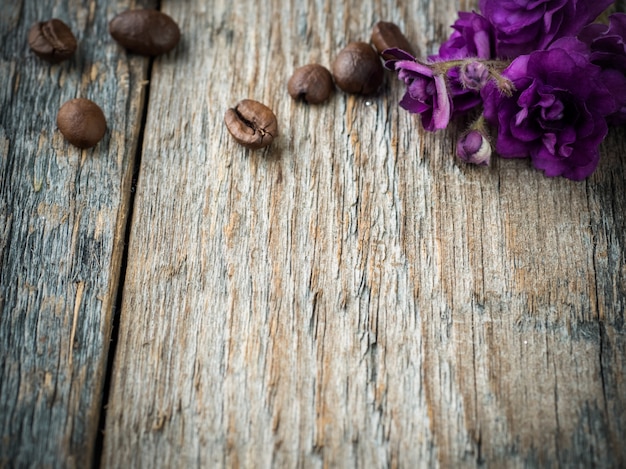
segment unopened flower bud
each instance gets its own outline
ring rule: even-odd
[[[456,151],[458,157],[466,163],[482,165],[489,165],[492,152],[491,146],[486,136],[477,130],[471,130],[460,137]]]
[[[481,62],[473,61],[465,64],[461,66],[459,79],[463,86],[467,89],[479,91],[486,85],[490,77],[490,72],[487,66]]]
[[[512,97],[514,90],[515,92],[515,87],[513,83],[509,80],[503,77],[501,77],[497,80],[497,84],[498,88],[502,94],[508,97]]]

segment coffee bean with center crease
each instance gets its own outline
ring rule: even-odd
[[[69,142],[79,148],[89,148],[94,146],[101,140],[105,133],[106,129],[106,120],[100,107],[92,101],[82,98],[78,98],[65,102],[60,109],[57,116],[57,125],[60,131]]]
[[[352,42],[339,52],[332,65],[332,73],[336,83],[339,88],[348,93],[369,94],[376,92],[382,83],[384,74],[384,70],[379,56],[369,44],[362,42]]]
[[[225,114],[224,121],[228,131],[238,143],[251,149],[259,149],[268,146],[278,134],[278,127],[276,117],[272,110],[265,105],[257,101],[249,99],[244,99],[238,103],[235,107],[227,110]]]
[[[147,56],[155,56],[166,53],[173,49],[180,40],[181,34],[177,23],[169,16],[157,10],[139,9],[124,11],[112,19],[109,24],[109,31],[112,37],[121,45],[131,52]]]
[[[309,64],[296,69],[288,82],[288,92],[293,99],[300,99],[310,104],[318,104],[324,102],[330,95],[334,87],[332,75],[326,68],[318,64]]]
[[[62,21],[58,19],[52,19],[47,21],[33,24],[28,33],[28,42],[31,49],[36,55],[43,59],[52,63],[58,63],[70,58],[77,49],[77,40],[69,27]]]
[[[397,25],[393,23],[381,21],[375,24],[371,36],[371,43],[380,55],[385,59],[392,58],[388,56],[383,55],[384,50],[392,48],[397,48],[405,51],[415,56],[414,48],[413,47]]]

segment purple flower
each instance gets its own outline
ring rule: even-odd
[[[601,69],[590,63],[585,44],[573,38],[565,38],[554,43],[548,50],[538,51],[516,58],[504,72],[504,76],[512,81],[517,91],[510,97],[503,96],[491,81],[484,89],[482,93],[485,107],[484,114],[487,121],[498,128],[496,151],[503,157],[525,157],[530,156],[533,166],[544,171],[547,176],[563,176],[570,179],[582,180],[593,172],[599,162],[599,145],[608,132],[605,117],[615,111],[615,101],[602,81]]]
[[[426,130],[432,131],[445,128],[449,124],[452,108],[452,102],[448,92],[445,73],[438,73],[433,70],[432,64],[427,64],[416,61],[414,57],[407,52],[397,49],[386,49],[383,54],[394,57],[384,63],[386,68],[397,71],[399,79],[405,82],[407,88],[404,96],[400,102],[400,106],[410,112],[420,114],[423,126]]]
[[[452,27],[454,30],[449,39],[440,46],[438,57],[443,60],[460,59],[472,57],[487,59],[494,59],[495,47],[495,42],[494,29],[487,19],[475,12],[459,12],[459,17]]]
[[[434,63],[471,58],[484,59],[492,59],[495,49],[495,38],[493,28],[487,19],[475,12],[459,12],[459,17],[452,27],[454,31],[448,40],[440,46],[439,54],[429,57],[430,62]],[[447,67],[446,75],[448,92],[452,101],[452,118],[463,114],[479,105],[481,100],[478,90],[479,83],[468,86],[468,78],[482,80],[479,76],[468,77],[466,71],[456,66]]]
[[[480,0],[479,5],[482,13],[491,23],[495,29],[497,56],[503,58],[512,58],[538,50],[544,49],[558,38],[577,35],[583,27],[589,24],[611,4],[613,0]]]
[[[491,146],[487,138],[478,130],[471,130],[462,135],[457,144],[456,151],[458,158],[468,163],[482,165],[489,165],[492,152]]]
[[[578,37],[591,48],[591,62],[603,68],[603,81],[616,99],[618,103],[618,110],[606,119],[610,124],[621,125],[626,123],[626,13],[617,13],[609,16],[609,25],[599,24],[592,24],[585,27]]]

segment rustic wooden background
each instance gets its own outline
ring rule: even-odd
[[[295,67],[314,61],[329,66],[335,54],[351,40],[368,40],[375,21],[396,21],[424,55],[436,51],[460,9],[470,10],[474,2],[369,0],[214,0],[140,1],[0,0],[0,467],[623,467],[626,463],[626,339],[623,332],[626,303],[626,132],[614,128],[603,147],[599,170],[584,183],[546,178],[523,161],[496,161],[489,170],[460,165],[453,156],[458,128],[432,135],[421,130],[417,119],[397,107],[403,86],[390,74],[378,96],[358,97],[337,92],[327,104],[313,108],[289,99],[285,84]],[[117,12],[136,7],[161,8],[179,23],[184,39],[174,51],[153,61],[126,53],[108,36],[107,23]],[[224,110],[244,97],[260,100],[275,109],[281,134],[269,149],[253,153],[236,145],[222,124]],[[73,96],[90,98],[102,106],[110,127],[103,141],[90,151],[67,145],[54,125],[58,107]],[[29,52],[25,36],[32,22],[53,17],[64,19],[79,38],[79,50],[73,60],[56,66],[43,62]]]

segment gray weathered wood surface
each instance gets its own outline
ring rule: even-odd
[[[585,182],[548,179],[522,161],[497,161],[489,170],[462,166],[454,158],[455,129],[436,134],[422,132],[416,119],[397,107],[403,89],[391,74],[377,97],[356,97],[337,92],[327,104],[313,108],[290,100],[285,84],[294,68],[313,61],[326,65],[349,40],[368,40],[372,25],[380,19],[397,22],[425,56],[446,36],[459,8],[472,9],[472,2],[367,0],[325,1],[162,1],[160,7],[180,24],[184,40],[173,52],[152,62],[147,97],[148,60],[125,54],[108,36],[105,23],[129,2],[5,1],[0,18],[0,352],[0,465],[66,467],[298,467],[614,467],[626,466],[626,341],[623,322],[626,305],[626,133],[616,128],[607,139],[598,171]],[[260,99],[276,111],[281,135],[268,150],[253,153],[236,145],[222,124],[224,110],[243,98]],[[78,95],[99,102],[109,120],[109,132],[95,149],[81,152],[67,145],[54,126],[60,103]],[[24,38],[32,21],[53,16],[66,20],[80,39],[79,54],[70,63],[49,67],[30,54]],[[102,448],[96,445],[106,366],[113,359]],[[144,106],[146,115],[131,221],[131,183]],[[114,359],[108,355],[112,320],[120,314]],[[130,233],[125,271],[121,268],[124,233],[129,223]],[[117,290],[122,290],[120,312],[114,310]]]
[[[126,2],[10,0],[0,2],[0,353],[0,467],[84,467],[91,463],[96,440],[113,313],[118,285],[133,167],[140,126],[148,60],[124,54],[108,36],[108,18],[131,4]],[[56,128],[56,115],[61,103],[76,97],[90,98],[101,106],[109,124],[104,140],[93,150],[80,151],[66,143]],[[57,17],[69,24],[80,44],[74,59],[55,66],[42,61],[29,51],[26,36],[32,23]]]

